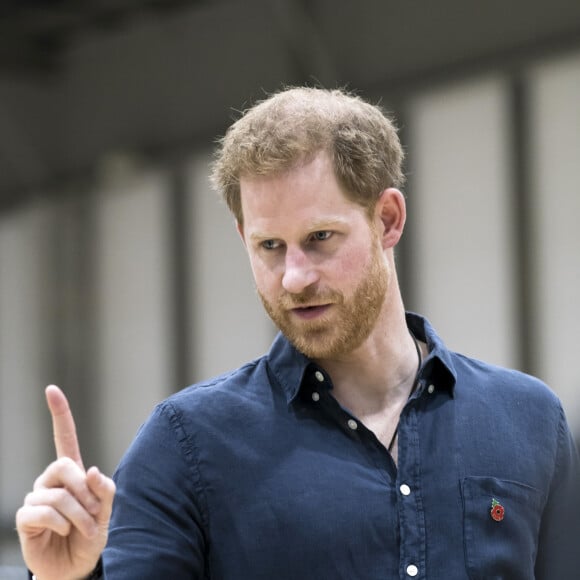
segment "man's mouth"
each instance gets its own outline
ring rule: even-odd
[[[291,311],[293,313],[303,320],[310,320],[318,317],[325,313],[331,305],[329,304],[321,304],[315,305],[300,306],[292,308]]]

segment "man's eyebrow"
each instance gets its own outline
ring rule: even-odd
[[[343,218],[335,217],[319,220],[315,220],[306,224],[306,229],[313,231],[318,231],[322,230],[331,229],[334,227],[342,226],[346,224],[346,220],[343,219]]]
[[[267,235],[258,231],[254,232],[253,232],[249,235],[249,239],[253,240],[254,241],[261,241],[269,239],[274,239],[275,237],[276,236]]]

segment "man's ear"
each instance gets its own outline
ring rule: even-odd
[[[399,241],[403,232],[406,219],[406,203],[403,195],[398,189],[392,188],[387,188],[381,194],[377,202],[375,210],[375,219],[378,226],[383,248],[385,249],[394,247]]]

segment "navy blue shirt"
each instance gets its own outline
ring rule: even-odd
[[[491,579],[556,579],[568,561],[564,546],[578,546],[578,540],[563,523],[578,485],[578,457],[558,398],[539,380],[515,371],[499,368],[450,352],[425,320],[409,313],[408,324],[415,336],[428,344],[429,354],[421,368],[418,388],[402,411],[399,424],[398,467],[376,436],[332,396],[332,378],[278,335],[268,354],[231,373],[181,391],[160,404],[138,434],[115,474],[117,489],[108,545],[103,556],[106,579],[321,580],[428,579],[432,580]]]

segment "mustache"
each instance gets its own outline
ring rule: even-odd
[[[310,305],[316,305],[332,303],[339,304],[344,301],[344,297],[342,293],[334,290],[326,290],[322,291],[314,289],[307,289],[302,292],[297,294],[285,292],[279,296],[278,302],[278,306],[284,309],[290,309],[302,307]]]

